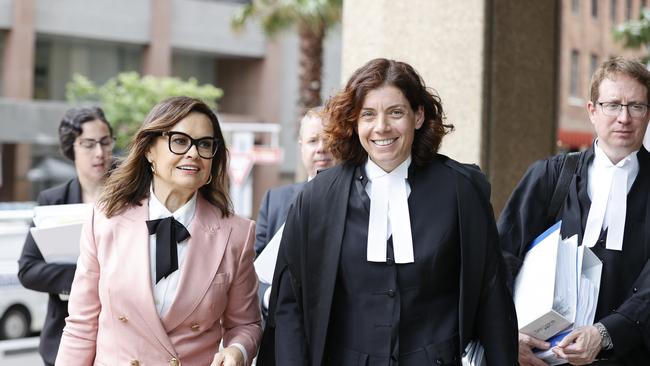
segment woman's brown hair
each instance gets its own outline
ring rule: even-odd
[[[441,143],[443,136],[453,130],[453,125],[444,123],[444,114],[440,99],[436,93],[427,89],[420,75],[409,65],[403,62],[379,58],[370,61],[353,73],[343,90],[331,98],[326,104],[325,111],[328,121],[325,132],[328,148],[338,161],[361,164],[367,160],[367,154],[360,142],[357,130],[358,119],[365,97],[369,91],[388,85],[399,88],[415,112],[421,107],[424,112],[424,122],[420,129],[415,130],[413,145],[411,151],[413,163],[420,166],[433,159],[436,155]]]
[[[212,179],[208,184],[204,185],[198,190],[202,197],[219,208],[223,216],[229,216],[233,213],[232,204],[227,193],[228,178],[227,174],[228,154],[217,117],[213,111],[204,103],[200,100],[193,98],[180,96],[167,99],[154,106],[133,139],[128,148],[128,154],[124,160],[110,175],[98,203],[108,218],[119,214],[129,207],[135,205],[139,205],[144,198],[148,197],[153,175],[150,164],[146,158],[146,154],[156,139],[160,136],[159,132],[167,131],[191,113],[201,113],[208,117],[212,124],[214,132],[214,136],[218,142],[217,152],[212,159],[211,170]]]

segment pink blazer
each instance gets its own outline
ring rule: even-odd
[[[91,220],[85,224],[82,231],[80,255],[69,301],[69,311],[55,365],[65,366],[78,365],[160,365],[207,366],[212,361],[222,339],[225,347],[235,342],[243,345],[248,353],[249,365],[256,354],[261,336],[260,315],[257,292],[258,283],[253,264],[254,222],[237,216],[222,218],[217,208],[199,196],[184,264],[182,268],[177,292],[169,311],[160,319],[154,304],[150,274],[149,236],[145,222],[148,215],[147,200],[110,219],[95,207]]]

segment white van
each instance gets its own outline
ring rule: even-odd
[[[47,309],[48,294],[25,289],[20,283],[17,276],[18,266],[17,261],[20,255],[29,227],[32,217],[32,209],[23,207],[20,209],[0,210],[0,339],[14,339],[28,336],[32,333],[40,331],[44,322]]]

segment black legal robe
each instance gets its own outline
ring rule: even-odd
[[[436,344],[453,339],[458,345],[444,349],[453,349],[457,357],[448,364],[459,362],[460,353],[471,339],[479,339],[485,347],[489,364],[497,365],[515,365],[517,354],[516,318],[511,296],[505,284],[505,272],[497,241],[497,234],[489,199],[489,186],[483,175],[475,168],[461,164],[441,155],[423,167],[410,167],[408,180],[411,187],[409,207],[416,260],[415,266],[420,266],[421,274],[455,283],[457,294],[453,309],[448,311],[454,318],[438,324],[425,324],[438,332],[431,343]],[[342,324],[334,324],[341,315],[340,310],[332,309],[341,299],[337,282],[342,268],[341,255],[345,253],[342,248],[351,193],[354,188],[355,172],[359,167],[345,164],[327,170],[308,183],[299,195],[289,213],[276,266],[269,321],[258,360],[258,365],[323,365],[336,351],[336,340],[330,337]],[[427,262],[418,263],[418,253],[439,248],[422,250],[419,246],[435,246],[440,243],[421,242],[418,238],[430,238],[428,229],[434,227],[432,211],[447,212],[454,217],[445,218],[455,223],[458,237],[456,258],[440,252],[440,258],[429,257],[429,261],[458,260],[458,273],[448,273],[435,267],[425,268]],[[449,179],[455,193],[450,204],[441,205],[431,193],[437,189],[439,179]],[[413,344],[407,339],[411,329],[401,326],[397,335],[400,358]],[[416,309],[419,304],[429,304],[431,297],[427,298],[423,289],[406,305]],[[430,349],[432,365],[441,360],[442,351]],[[392,355],[392,347],[376,352],[386,355]],[[399,296],[408,295],[406,289],[397,288]]]
[[[601,357],[613,358],[623,365],[644,365],[650,363],[650,170],[650,154],[642,147],[638,153],[639,172],[628,194],[625,230],[622,251],[607,250],[604,234],[592,250],[604,262],[595,321],[603,323],[610,334],[615,350],[601,353]],[[556,221],[562,220],[561,232],[563,237],[577,234],[581,243],[591,202],[587,192],[588,166],[593,161],[594,151],[593,147],[580,155],[576,173],[571,182],[564,204],[554,221],[547,222],[547,210],[563,161],[562,155],[539,161],[531,166],[513,192],[498,222],[500,240],[512,280],[518,272],[529,245],[535,237]]]

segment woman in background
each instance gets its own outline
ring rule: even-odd
[[[254,222],[234,215],[227,191],[227,150],[217,117],[201,100],[185,97],[174,97],[161,102],[153,108],[134,137],[127,156],[107,181],[106,188],[91,217],[82,230],[81,249],[69,302],[69,313],[55,365],[106,365],[235,366],[250,365],[256,353],[261,333],[261,318],[257,294],[257,279],[253,266]],[[225,349],[218,351],[222,339]]]
[[[104,182],[112,163],[112,152],[114,141],[111,127],[100,108],[75,108],[68,111],[60,122],[59,129],[60,148],[64,156],[73,161],[77,176],[65,183],[43,191],[39,195],[37,201],[39,205],[51,205],[89,203],[96,201],[103,187]],[[49,293],[49,297],[47,313],[40,337],[39,352],[46,366],[54,364],[67,314],[68,303],[65,299],[70,292],[76,266],[75,264],[46,263],[31,234],[28,233],[19,262],[18,277],[23,286],[29,289]]]

